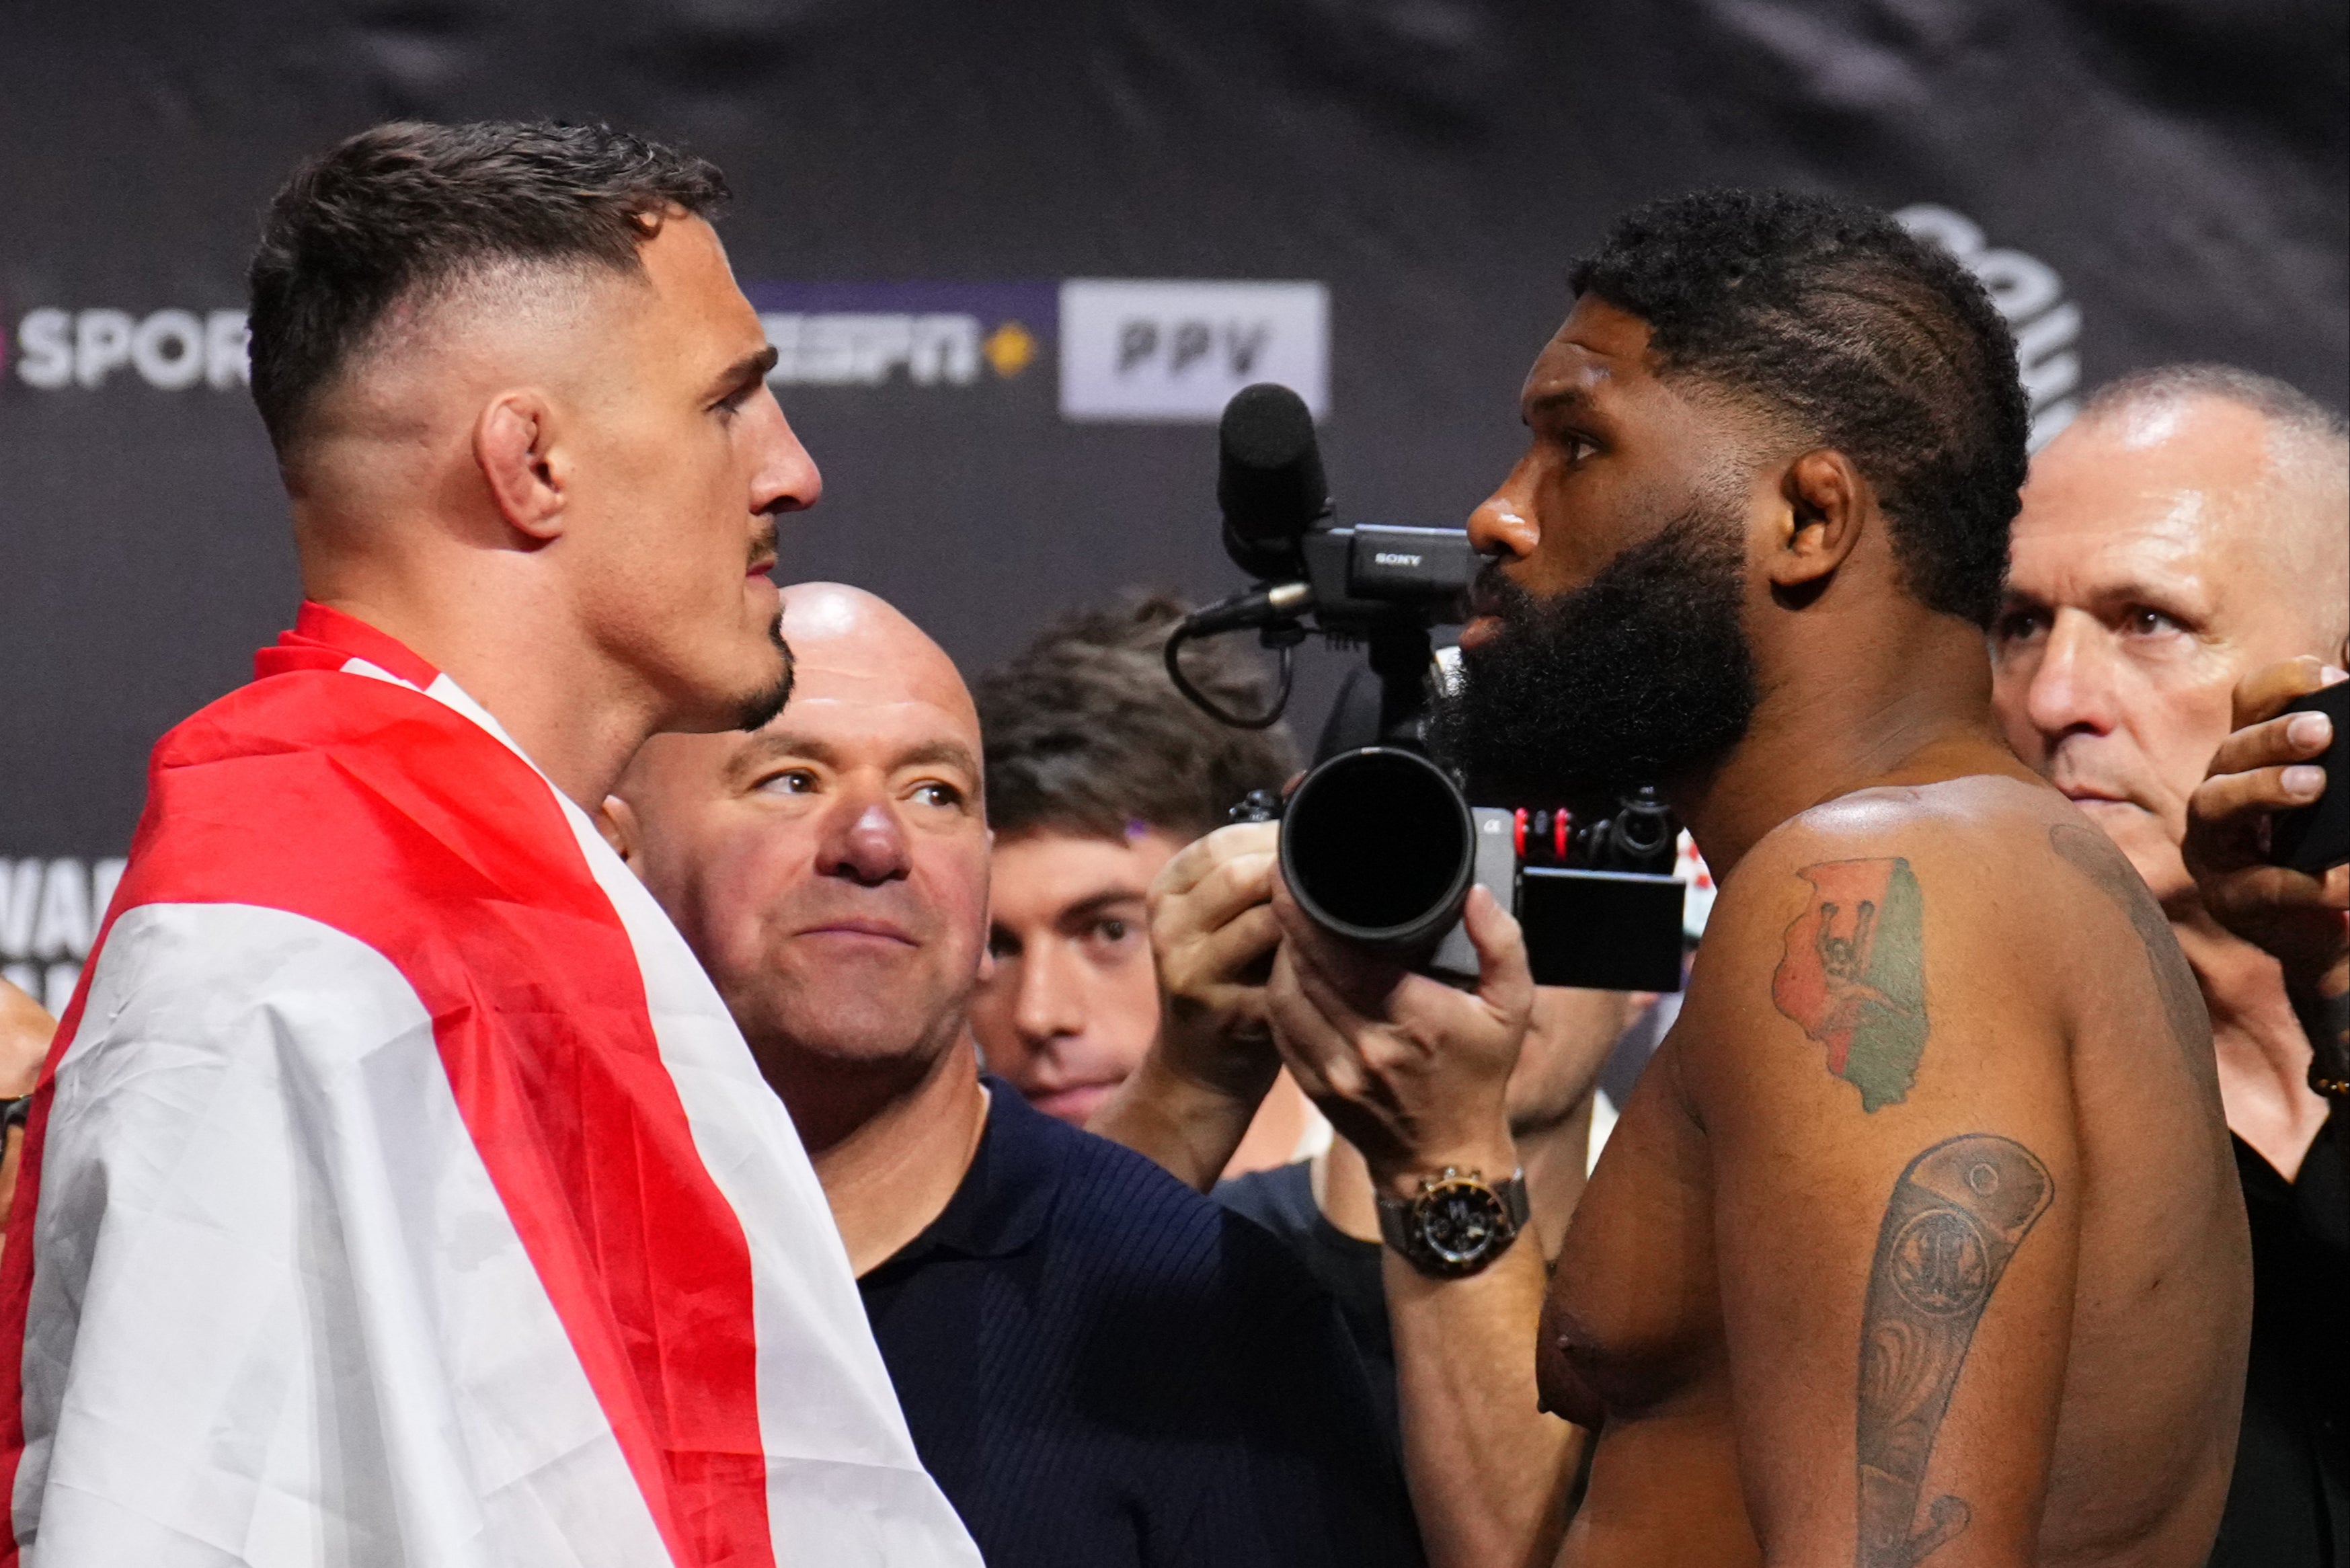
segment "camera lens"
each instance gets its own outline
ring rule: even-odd
[[[1284,875],[1301,906],[1316,922],[1342,936],[1373,945],[1401,948],[1439,938],[1458,917],[1474,869],[1474,819],[1451,777],[1424,757],[1395,748],[1367,748],[1334,756],[1309,774],[1295,794],[1284,815],[1280,852]]]

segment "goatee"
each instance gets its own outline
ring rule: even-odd
[[[794,656],[781,631],[781,621],[779,618],[770,628],[770,639],[781,659],[781,673],[775,680],[744,701],[737,711],[735,727],[740,732],[756,732],[779,714],[786,704],[793,691],[795,669]]]
[[[1544,602],[1488,567],[1476,591],[1482,607],[1504,623],[1482,647],[1461,651],[1459,680],[1436,706],[1434,730],[1439,749],[1467,774],[1473,798],[1500,805],[1608,802],[1641,785],[1665,783],[1723,755],[1744,736],[1757,701],[1752,657],[1742,629],[1743,560],[1735,517],[1700,504],[1648,540],[1626,549],[1584,587]]]

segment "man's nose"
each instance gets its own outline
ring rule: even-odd
[[[824,483],[816,463],[792,430],[770,389],[763,389],[760,399],[772,411],[772,419],[765,421],[759,464],[753,480],[752,511],[764,514],[804,510],[814,505],[821,496]]]
[[[2026,713],[2034,728],[2052,740],[2075,732],[2103,734],[2113,729],[2117,720],[2113,661],[2106,630],[2086,613],[2067,609],[2055,612],[2025,694]]]
[[[1066,942],[1052,935],[1028,945],[1020,963],[1013,1021],[1023,1038],[1040,1047],[1055,1039],[1082,1033],[1086,1023],[1080,987],[1072,970],[1076,960]]]
[[[910,871],[910,849],[901,822],[886,803],[847,801],[833,813],[821,841],[816,869],[820,875],[840,877],[869,888],[905,878]]]
[[[1472,549],[1506,560],[1525,560],[1540,544],[1540,528],[1534,517],[1534,461],[1531,453],[1517,463],[1500,486],[1472,512],[1467,526]]]

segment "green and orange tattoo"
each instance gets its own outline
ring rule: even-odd
[[[1912,1085],[1929,1033],[1922,965],[1922,892],[1904,857],[1828,861],[1798,868],[1812,893],[1804,909],[1787,929],[1783,955],[1773,977],[1773,998],[1777,1009],[1825,1048],[1827,1069],[1857,1088],[1865,1113],[1903,1101]]]

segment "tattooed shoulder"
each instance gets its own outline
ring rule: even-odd
[[[1783,953],[1772,979],[1774,1006],[1825,1048],[1827,1071],[1856,1086],[1865,1113],[1903,1101],[1912,1085],[1929,1033],[1922,960],[1922,891],[1907,858],[1896,857],[1829,861],[1801,867],[1795,874],[1810,888],[1805,907],[1786,930]]]
[[[2128,860],[2104,833],[2086,824],[2059,822],[2050,826],[2049,839],[2055,853],[2096,887],[2127,918],[2146,953],[2168,1030],[2179,1050],[2197,1066],[2209,1061],[2212,1050],[2208,1015],[2199,985],[2158,902]]]

